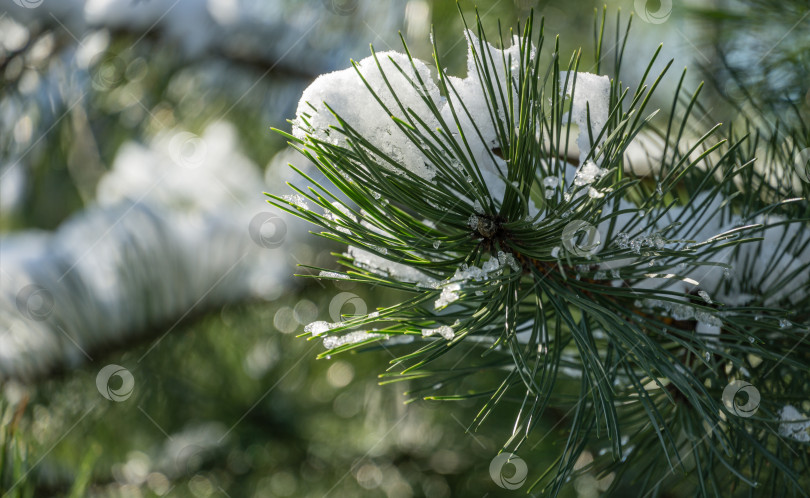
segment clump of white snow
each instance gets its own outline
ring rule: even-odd
[[[455,111],[459,127],[468,141],[472,150],[472,157],[479,165],[489,188],[497,191],[502,195],[506,187],[498,176],[499,168],[504,174],[506,163],[491,151],[500,145],[496,128],[493,118],[501,122],[508,122],[506,112],[509,100],[509,90],[512,92],[513,103],[517,102],[517,94],[516,90],[520,60],[520,38],[514,35],[511,47],[503,50],[498,49],[476,37],[470,29],[464,32],[468,43],[467,74],[464,78],[448,76],[450,88],[446,104],[441,109],[442,119],[453,124],[455,120],[453,113]],[[500,83],[502,94],[497,90],[493,99],[482,81],[484,69],[492,81]],[[510,80],[504,60],[512,74]],[[530,56],[534,57],[533,46]],[[516,111],[516,104],[510,112]],[[454,130],[454,135],[458,137],[458,132]],[[478,65],[486,65],[486,69]]]
[[[579,128],[577,140],[580,156],[580,164],[584,163],[592,147],[604,141],[604,136],[598,142],[592,143],[588,131],[589,124],[594,141],[607,123],[609,115],[610,81],[608,77],[585,72],[560,72],[560,84],[561,92],[568,96],[572,96],[570,115],[571,119]],[[567,119],[567,115],[562,118]]]
[[[803,414],[797,409],[791,405],[785,405],[781,410],[779,414],[782,422],[779,428],[780,435],[791,438],[797,441],[804,442],[810,442],[810,418]]]
[[[573,185],[580,186],[590,185],[608,173],[607,169],[598,167],[593,161],[586,161],[579,169],[576,174]]]
[[[397,100],[407,109],[413,109],[433,130],[439,126],[438,121],[423,100],[423,95],[436,102],[440,101],[439,89],[433,81],[428,66],[419,60],[410,60],[405,54],[389,51],[370,56],[362,60],[354,67],[321,75],[305,90],[300,100],[293,125],[293,134],[296,138],[305,139],[307,135],[345,147],[349,147],[345,136],[331,127],[340,125],[328,107],[371,143],[389,156],[405,169],[430,181],[435,175],[435,169],[418,148],[398,127],[391,114],[406,120],[406,115],[401,109]],[[424,91],[418,83],[419,77],[426,83]],[[375,92],[385,107],[381,105],[368,88]],[[393,95],[388,84],[395,90]],[[412,80],[419,88],[415,88]]]
[[[667,235],[667,240],[659,233],[630,237],[628,233],[619,234],[618,245],[623,248],[628,248],[640,255],[643,248],[660,249],[681,244],[673,240],[680,238],[696,240],[699,245],[723,240],[719,235],[745,225],[752,228],[745,232],[745,237],[762,237],[763,241],[741,244],[733,251],[724,251],[717,262],[740,267],[739,271],[725,271],[720,266],[698,264],[679,269],[678,277],[663,281],[665,289],[690,292],[699,286],[710,300],[733,306],[746,304],[757,295],[767,295],[763,302],[767,306],[772,306],[786,300],[796,304],[807,296],[807,285],[810,274],[806,271],[806,265],[810,264],[810,235],[797,223],[784,224],[785,218],[775,215],[760,215],[744,222],[736,216],[730,218],[722,215],[724,211],[722,196],[707,199],[708,193],[698,193],[686,207],[673,207],[659,220],[659,226],[664,227],[677,222],[683,223],[672,233]],[[650,287],[652,282],[642,281],[635,287]],[[773,255],[784,253],[777,261],[773,261]],[[687,243],[684,248],[697,247]],[[668,278],[664,275],[657,276],[661,278]]]
[[[467,75],[463,78],[447,76],[450,87],[447,97],[443,97],[425,62],[409,59],[407,55],[391,51],[379,53],[362,60],[354,67],[320,76],[303,93],[293,123],[293,135],[302,140],[308,136],[347,148],[348,143],[344,135],[332,127],[340,126],[326,105],[379,150],[391,157],[401,167],[427,180],[433,180],[437,171],[425,154],[398,127],[392,116],[407,121],[408,115],[403,109],[411,110],[421,118],[432,132],[440,126],[439,120],[426,104],[424,98],[431,100],[448,127],[447,134],[455,140],[465,159],[474,162],[480,170],[481,176],[494,202],[499,205],[505,196],[507,163],[494,152],[502,146],[498,138],[496,122],[507,122],[508,91],[512,92],[513,111],[517,111],[517,81],[520,62],[520,37],[514,36],[510,47],[502,50],[480,40],[469,30],[465,32],[468,43]],[[486,85],[482,84],[479,64],[486,65],[489,78],[503,91],[491,96]],[[460,157],[447,157],[451,164],[460,166]],[[532,200],[528,208],[535,213],[540,212]],[[535,56],[535,47],[530,47],[530,60]],[[466,145],[462,140],[459,128],[466,138]],[[372,91],[381,99],[383,106],[375,98]]]

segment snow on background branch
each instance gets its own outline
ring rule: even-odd
[[[6,78],[0,108],[0,205],[5,223],[20,219],[55,229],[15,231],[0,238],[0,379],[36,377],[90,360],[97,352],[141,338],[158,337],[181,322],[231,302],[279,297],[290,285],[290,267],[300,262],[299,224],[288,217],[269,213],[260,192],[280,190],[278,184],[289,177],[288,160],[306,168],[306,162],[283,153],[267,166],[244,155],[244,125],[238,116],[250,108],[250,125],[259,130],[292,114],[295,96],[310,79],[367,47],[369,22],[385,34],[396,30],[405,5],[363,1],[345,3],[182,0],[178,1],[72,0],[0,5],[0,67]],[[65,176],[63,185],[41,184],[54,148],[67,148],[67,164],[55,165]],[[63,222],[67,212],[47,211],[49,195],[61,200],[73,184],[76,197],[67,203],[83,207]],[[170,59],[160,50],[150,58],[151,47],[175,47]],[[218,104],[211,111],[200,98],[203,93]],[[108,113],[106,124],[98,119],[100,113]]]

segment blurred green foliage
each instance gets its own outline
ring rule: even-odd
[[[314,283],[277,302],[228,307],[180,331],[166,335],[153,350],[151,341],[94,361],[94,366],[114,362],[131,370],[136,382],[131,398],[118,402],[102,399],[96,387],[97,368],[90,366],[25,391],[30,398],[27,414],[8,427],[15,455],[7,483],[35,465],[37,495],[71,496],[70,487],[87,488],[85,496],[459,496],[507,493],[494,485],[487,468],[509,428],[491,424],[472,436],[463,431],[475,406],[474,400],[450,404],[427,403],[403,404],[405,384],[377,387],[374,374],[389,355],[383,351],[334,360],[311,361],[321,342],[294,338],[304,322],[323,315],[329,304],[327,293]],[[554,462],[556,437],[549,437],[527,460],[531,468],[542,468]],[[34,489],[30,478],[14,490],[24,497]],[[367,298],[360,288],[351,290]]]

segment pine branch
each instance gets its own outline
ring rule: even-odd
[[[515,404],[515,421],[504,450],[526,448],[548,409],[562,410],[570,435],[556,464],[535,480],[531,488],[556,497],[571,476],[580,472],[618,473],[612,489],[643,476],[642,489],[655,496],[668,481],[694,476],[695,492],[707,497],[731,486],[783,486],[790,494],[806,496],[808,449],[798,438],[784,438],[784,406],[807,398],[810,248],[804,197],[784,200],[784,186],[763,180],[786,169],[783,155],[764,172],[754,167],[756,138],[717,125],[704,130],[694,119],[703,86],[688,94],[681,78],[671,108],[664,113],[648,110],[652,96],[670,68],[645,83],[661,47],[655,53],[635,89],[621,84],[621,48],[612,79],[579,71],[581,50],[561,65],[558,38],[551,54],[544,53],[544,22],[536,34],[531,16],[507,49],[498,50],[487,43],[480,19],[468,31],[468,76],[462,80],[439,70],[434,81],[426,64],[405,53],[376,53],[345,71],[322,76],[305,91],[289,139],[345,198],[307,177],[310,188],[295,188],[294,196],[269,196],[271,204],[322,227],[320,236],[350,246],[339,258],[345,273],[321,268],[321,278],[337,278],[400,290],[412,296],[401,303],[336,323],[316,322],[304,329],[310,339],[322,338],[327,349],[320,357],[372,349],[376,343],[401,353],[381,378],[384,383],[405,380],[419,383],[410,399],[453,400],[481,397],[484,401],[473,423],[480,426],[500,403]],[[743,378],[762,393],[757,414],[740,413],[740,401],[726,391]],[[629,157],[647,142],[661,145],[646,157],[647,178],[634,177]],[[452,392],[471,374],[493,373],[501,380],[469,392]],[[605,12],[596,37],[596,61],[602,58]],[[574,470],[580,457],[604,451],[591,465]],[[629,22],[622,39],[618,19],[616,45],[625,46]],[[443,68],[438,49],[434,49],[434,67]]]

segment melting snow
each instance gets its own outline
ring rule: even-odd
[[[423,337],[429,337],[435,335],[439,335],[447,340],[451,340],[455,337],[452,327],[445,325],[435,328],[426,328],[421,330]]]
[[[340,279],[348,279],[351,278],[347,275],[340,273],[329,271],[320,271],[319,273],[319,277],[327,278]]]
[[[588,132],[589,123],[594,140],[605,126],[609,116],[610,78],[586,72],[560,72],[560,89],[565,88],[564,94],[569,96],[573,95],[570,114],[572,120],[579,128],[577,143],[580,153],[580,164],[584,163],[587,156],[592,147]],[[568,78],[568,84],[566,88],[566,78]],[[567,115],[562,118],[567,120]],[[599,142],[604,141],[604,136]],[[587,119],[590,112],[590,120]]]
[[[306,198],[299,194],[290,194],[292,195],[287,195],[281,196],[284,200],[302,209],[308,210],[309,207],[307,201],[306,203]]]
[[[593,161],[586,161],[577,172],[573,183],[577,186],[582,186],[589,185],[608,173],[607,169],[598,167]]]
[[[310,333],[314,337],[319,336],[328,331],[341,325],[341,323],[330,323],[323,321],[317,321],[309,324],[305,326],[304,331],[306,333]]]
[[[340,336],[324,336],[323,343],[326,349],[333,349],[343,345],[359,343],[368,339],[383,337],[382,334],[364,331],[356,331]]]
[[[789,437],[801,442],[810,442],[810,420],[803,420],[808,418],[791,405],[785,405],[780,412],[780,418],[782,422],[779,428],[779,434],[785,437]]]

